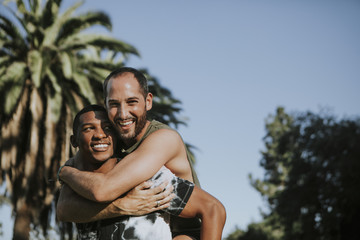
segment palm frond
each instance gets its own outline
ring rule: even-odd
[[[58,122],[60,117],[61,111],[61,103],[63,102],[62,91],[61,87],[58,82],[58,77],[56,77],[49,67],[46,71],[46,75],[47,75],[50,82],[49,87],[49,94],[47,95],[48,99],[48,105],[52,106],[49,109],[49,113],[51,113],[51,122]]]
[[[1,41],[3,45],[3,47],[12,49],[12,51],[19,53],[22,51],[26,51],[27,47],[26,48],[26,43],[22,35],[16,26],[12,21],[5,16],[0,14],[0,21]]]
[[[20,36],[19,32],[15,26],[10,19],[9,19],[5,16],[1,14],[0,15],[0,28],[6,35],[7,36],[12,38],[10,39],[15,39]]]
[[[51,45],[55,44],[58,34],[60,31],[63,25],[67,20],[74,12],[75,10],[83,4],[83,2],[78,2],[73,5],[73,6],[69,8],[61,15],[55,20],[53,24],[44,30],[44,36],[45,36],[42,44],[45,46]]]
[[[40,52],[38,50],[32,49],[34,50],[29,51],[28,56],[28,65],[30,70],[31,78],[32,81],[37,88],[40,86],[43,75],[44,70],[45,70],[43,66],[43,59]]]
[[[106,28],[111,32],[112,26],[110,19],[108,15],[102,12],[89,12],[78,16],[74,17],[67,20],[62,27],[62,28],[58,36],[57,43],[59,43],[62,41],[66,40],[67,37],[71,36],[96,25],[100,25]]]
[[[12,84],[6,83],[8,84],[5,84],[7,91],[4,91],[3,94],[3,108],[4,114],[5,116],[9,116],[11,112],[13,112],[14,109],[17,103],[21,93],[22,93],[23,85],[17,84]]]
[[[46,2],[45,7],[44,7],[42,16],[41,17],[41,24],[43,27],[45,29],[52,25],[54,22],[59,12],[59,9],[61,2],[60,0],[55,0],[49,1],[51,0],[47,1]]]
[[[89,45],[96,47],[100,49],[108,49],[115,52],[121,52],[123,55],[132,54],[139,56],[137,49],[131,45],[120,40],[115,39],[109,36],[102,35],[100,36],[96,34],[77,34],[69,38],[64,42],[63,41],[62,48],[63,50],[67,50],[82,49]]]
[[[96,101],[96,97],[95,97],[91,86],[88,78],[84,75],[80,73],[76,72],[73,75],[74,81],[79,87],[80,93],[83,98],[88,100],[89,103],[95,103]]]
[[[27,34],[35,33],[33,32],[35,31],[37,25],[35,16],[32,15],[34,14],[29,13],[26,8],[22,1],[17,1],[17,4],[20,4],[20,8],[18,5],[17,12],[13,11],[14,10],[8,7],[7,8],[8,10],[12,15],[21,25],[23,30],[27,32]]]
[[[3,89],[5,84],[9,82],[16,83],[16,84],[21,82],[26,76],[26,64],[21,62],[13,62],[13,63],[3,68],[1,66],[1,69],[5,69],[5,74],[1,74],[0,77],[0,89]]]
[[[23,1],[21,0],[16,0],[17,10],[18,12],[22,14],[26,13],[27,9],[26,11],[26,7]]]
[[[60,58],[63,74],[64,72],[64,76],[68,79],[71,79],[72,75],[72,68],[71,59],[68,53],[66,52],[61,52],[60,54]]]

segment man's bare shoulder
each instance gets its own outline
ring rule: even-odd
[[[179,134],[175,131],[168,129],[160,129],[153,132],[146,137],[141,143],[136,150],[131,154],[132,158],[137,158],[141,159],[145,158],[147,159],[152,158],[156,158],[161,162],[163,162],[163,164],[174,157],[181,149],[182,144],[180,144],[182,140],[181,139]],[[161,161],[161,159],[164,160],[164,159],[167,161]]]
[[[175,130],[171,129],[167,129],[163,128],[165,129],[160,129],[150,134],[146,139],[153,141],[157,139],[163,141],[169,141],[169,143],[179,143],[179,141],[182,141],[180,134]]]
[[[76,168],[77,168],[75,163],[76,159],[77,158],[73,157],[69,159],[65,162],[64,166],[65,165],[66,166],[70,166]]]
[[[180,135],[177,131],[170,129],[160,129],[155,132],[149,135],[148,140],[149,145],[153,143],[153,147],[149,150],[155,150],[158,155],[159,153],[159,157],[166,156],[166,161],[164,161],[164,165],[167,167],[177,176],[190,181],[193,181],[191,173],[191,169],[187,158],[185,146]]]

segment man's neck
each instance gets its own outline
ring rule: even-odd
[[[79,169],[79,170],[88,171],[94,171],[101,167],[103,163],[103,162],[96,163],[92,161],[90,160],[92,159],[88,159],[88,156],[85,156],[79,152],[78,152],[75,157],[75,167]]]

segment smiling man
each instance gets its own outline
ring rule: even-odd
[[[111,158],[114,154],[114,149],[113,145],[116,145],[116,140],[117,138],[114,134],[111,123],[108,119],[106,113],[102,107],[95,105],[91,105],[80,111],[76,116],[73,123],[73,135],[69,138],[73,147],[79,147],[76,158],[85,159],[87,160],[85,166],[83,166],[84,170],[92,171],[95,169],[85,169],[91,167],[99,167],[107,160]]]
[[[59,199],[57,205],[57,216],[60,221],[75,222],[78,230],[78,239],[110,239],[110,237],[118,227],[122,221],[127,220],[129,215],[142,215],[169,207],[169,201],[173,197],[171,193],[172,189],[171,187],[164,191],[165,184],[160,184],[156,187],[149,189],[152,185],[149,181],[141,184],[122,197],[115,200],[111,203],[97,203],[83,198],[75,193],[65,184],[61,187]],[[67,161],[66,165],[83,171],[98,172],[106,173],[114,167],[118,160],[117,158],[113,158],[116,141],[116,137],[111,124],[107,116],[106,108],[96,105],[89,105],[82,109],[76,116],[73,123],[73,135],[70,137],[73,147],[78,148],[78,151],[74,158]],[[116,237],[112,239],[121,239]]]
[[[129,68],[122,68],[112,72],[104,82],[104,95],[109,118],[121,139],[123,148],[119,153],[123,158],[114,168],[105,174],[84,172],[72,168],[64,167],[60,174],[60,178],[71,186],[79,194],[91,200],[103,202],[112,201],[138,184],[150,178],[164,166],[177,176],[190,182],[198,183],[196,175],[189,160],[187,150],[180,136],[176,131],[165,125],[156,121],[147,121],[146,112],[152,108],[152,94],[148,92],[147,81],[143,74],[135,69]],[[207,193],[203,198],[190,197],[188,204],[182,213],[186,213],[186,209],[193,207],[199,209],[208,208],[201,213],[206,215],[202,222],[201,239],[221,239],[222,230],[225,222],[225,210],[220,202]],[[182,220],[178,218],[171,221],[174,239],[200,239],[200,222],[197,218]],[[212,200],[210,205],[205,205],[206,200]],[[195,187],[196,192],[202,192],[199,188]],[[202,199],[198,201],[191,201],[195,199]]]

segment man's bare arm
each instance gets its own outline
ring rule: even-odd
[[[148,213],[166,208],[169,206],[169,201],[172,199],[173,195],[171,194],[172,188],[163,191],[166,185],[166,183],[155,188],[149,189],[151,182],[144,182],[133,189],[123,197],[115,200],[111,203],[100,203],[89,200],[82,197],[76,193],[69,187],[65,183],[62,187],[57,205],[57,216],[60,221],[81,223],[82,222],[88,222],[125,215],[143,215]]]
[[[116,217],[116,215],[109,214],[115,209],[115,206],[110,203],[99,203],[91,201],[80,196],[74,192],[71,188],[64,184],[62,187],[57,205],[57,216],[58,220],[65,222],[74,222],[78,223],[83,222],[89,222],[107,218]]]
[[[71,167],[64,167],[60,173],[60,178],[80,195],[91,200],[102,202],[112,201],[142,182],[152,177],[162,166],[176,158],[183,145],[181,138],[176,132],[171,130],[161,129],[149,135],[142,143],[137,150],[127,156],[118,163],[112,170],[105,174],[99,173],[83,172]]]
[[[195,186],[195,187],[185,207],[179,216],[187,218],[200,217],[202,222],[201,231],[201,240],[221,240],[223,228],[225,224],[226,218],[226,212],[224,207],[221,202],[211,195],[205,191]]]

